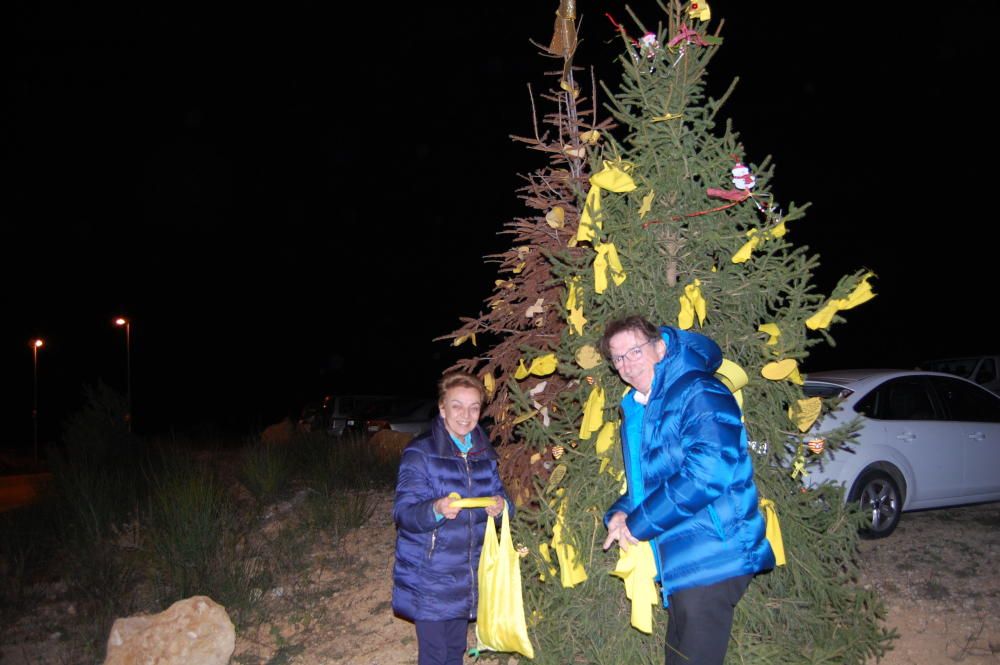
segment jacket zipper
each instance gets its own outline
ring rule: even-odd
[[[436,539],[437,527],[432,532],[430,546],[427,553],[427,559],[430,560],[435,548],[436,543]]]
[[[466,522],[469,547],[468,556],[469,576],[472,602],[469,608],[469,619],[471,620],[476,613],[478,604],[477,593],[478,592],[477,585],[473,581],[475,578],[475,573],[472,566],[472,511],[468,511],[468,516]],[[472,487],[471,469],[467,453],[463,453],[462,456],[465,463],[467,478],[467,487],[470,491]]]

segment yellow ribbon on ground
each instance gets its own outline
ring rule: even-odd
[[[600,429],[603,423],[603,412],[605,401],[604,391],[599,385],[595,385],[591,390],[584,408],[584,412],[580,428],[579,438],[583,440],[588,440],[592,433]]]
[[[700,287],[701,283],[699,279],[695,279],[691,284],[685,286],[683,295],[679,298],[681,306],[681,310],[678,316],[678,327],[684,330],[690,329],[693,325],[695,314],[697,314],[699,325],[703,324],[707,315],[707,307],[706,302],[701,292]]]
[[[590,177],[591,185],[580,221],[576,238],[577,242],[587,241],[592,242],[596,237],[596,229],[602,229],[602,224],[600,216],[601,206],[601,191],[605,189],[612,192],[623,193],[633,191],[637,185],[627,172],[633,166],[626,162],[613,163],[605,161],[603,170]]]
[[[767,323],[759,326],[758,331],[769,335],[769,340],[765,343],[770,346],[776,345],[781,334],[779,327],[774,323]]]
[[[770,544],[775,557],[777,567],[786,564],[786,559],[780,525],[774,501],[762,498],[759,501],[759,507],[763,511],[766,523],[766,537]]]
[[[874,272],[868,272],[862,278],[847,298],[831,299],[817,312],[806,320],[805,325],[812,330],[829,327],[834,316],[838,311],[851,309],[875,297],[872,287],[867,280],[874,276]]]
[[[656,568],[652,547],[648,541],[641,541],[637,544],[630,546],[627,550],[619,547],[619,558],[616,568],[610,573],[624,580],[626,596],[631,602],[631,611],[630,624],[638,630],[647,634],[652,634],[652,607],[659,603],[659,594],[655,584]]]
[[[584,582],[588,577],[584,567],[580,561],[574,546],[563,541],[564,516],[566,507],[565,498],[561,503],[557,513],[557,519],[553,529],[553,536],[551,540],[551,547],[555,550],[559,565],[561,585],[565,588],[571,588],[580,583]]]
[[[594,247],[597,254],[593,262],[595,292],[599,294],[604,292],[608,287],[607,273],[610,268],[612,280],[618,287],[625,281],[627,276],[621,263],[614,243],[599,243]]]
[[[803,385],[804,382],[798,370],[798,364],[796,360],[792,359],[785,359],[780,361],[776,361],[769,363],[762,368],[761,373],[763,377],[773,381],[777,381],[786,379],[797,385]]]
[[[533,358],[530,367],[526,367],[523,359],[520,360],[519,366],[514,375],[515,380],[522,380],[530,375],[541,376],[545,376],[554,372],[557,366],[557,360],[554,352]]]

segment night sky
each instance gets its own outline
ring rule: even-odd
[[[353,6],[349,15],[332,3],[286,2],[266,9],[208,2],[122,5],[17,0],[2,9],[4,54],[0,141],[3,164],[0,361],[4,434],[0,448],[30,442],[33,372],[30,338],[46,339],[39,356],[39,420],[43,441],[57,437],[60,423],[80,402],[82,385],[100,380],[125,392],[125,337],[111,322],[119,314],[132,319],[132,391],[137,432],[147,433],[212,425],[243,434],[282,417],[327,391],[433,394],[434,378],[457,356],[445,343],[432,341],[481,308],[496,272],[482,257],[509,246],[502,224],[522,211],[514,188],[540,161],[507,137],[532,131],[527,83],[542,91],[555,61],[538,56],[529,40],[548,43],[557,1]],[[994,183],[998,155],[994,111],[985,101],[995,80],[996,7],[985,0],[952,3],[931,13],[910,3],[717,2],[713,21],[725,18],[725,43],[710,68],[710,92],[719,95],[737,75],[740,83],[724,115],[733,119],[751,163],[773,154],[777,167],[773,189],[779,201],[814,202],[806,219],[792,225],[792,241],[809,245],[823,257],[817,285],[828,291],[842,274],[864,267],[876,271],[876,300],[845,314],[849,324],[833,327],[838,347],[815,353],[806,370],[858,366],[911,366],[924,357],[999,350],[986,322],[996,299]],[[580,2],[582,44],[576,64],[596,67],[597,77],[616,82],[619,44],[605,11],[632,29],[622,2]],[[652,25],[661,15],[654,2],[635,2],[637,15]]]

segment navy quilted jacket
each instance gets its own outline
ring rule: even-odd
[[[463,509],[454,520],[436,520],[433,509],[436,500],[454,491],[463,497],[507,496],[498,473],[497,456],[482,428],[478,426],[472,433],[472,447],[464,457],[451,439],[441,418],[436,418],[429,432],[414,439],[403,451],[399,472],[393,514],[397,532],[392,605],[396,614],[408,619],[442,621],[462,618],[475,619],[478,601],[477,572],[487,516],[484,508]],[[508,509],[513,511],[512,503],[508,501]]]
[[[668,351],[658,365],[646,408],[636,402],[632,390],[621,401],[625,420],[622,435],[628,490],[607,512],[605,523],[616,510],[626,512],[628,528],[637,539],[652,541],[664,599],[674,591],[711,584],[740,575],[755,573],[775,567],[774,557],[765,535],[765,524],[758,507],[758,499],[741,412],[732,394],[714,375],[722,360],[720,348],[710,339],[698,334],[663,326],[661,332]]]

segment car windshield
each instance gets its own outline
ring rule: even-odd
[[[929,361],[923,363],[923,368],[930,371],[934,371],[952,374],[965,378],[970,378],[977,364],[977,358],[957,358],[953,359],[949,359]]]

